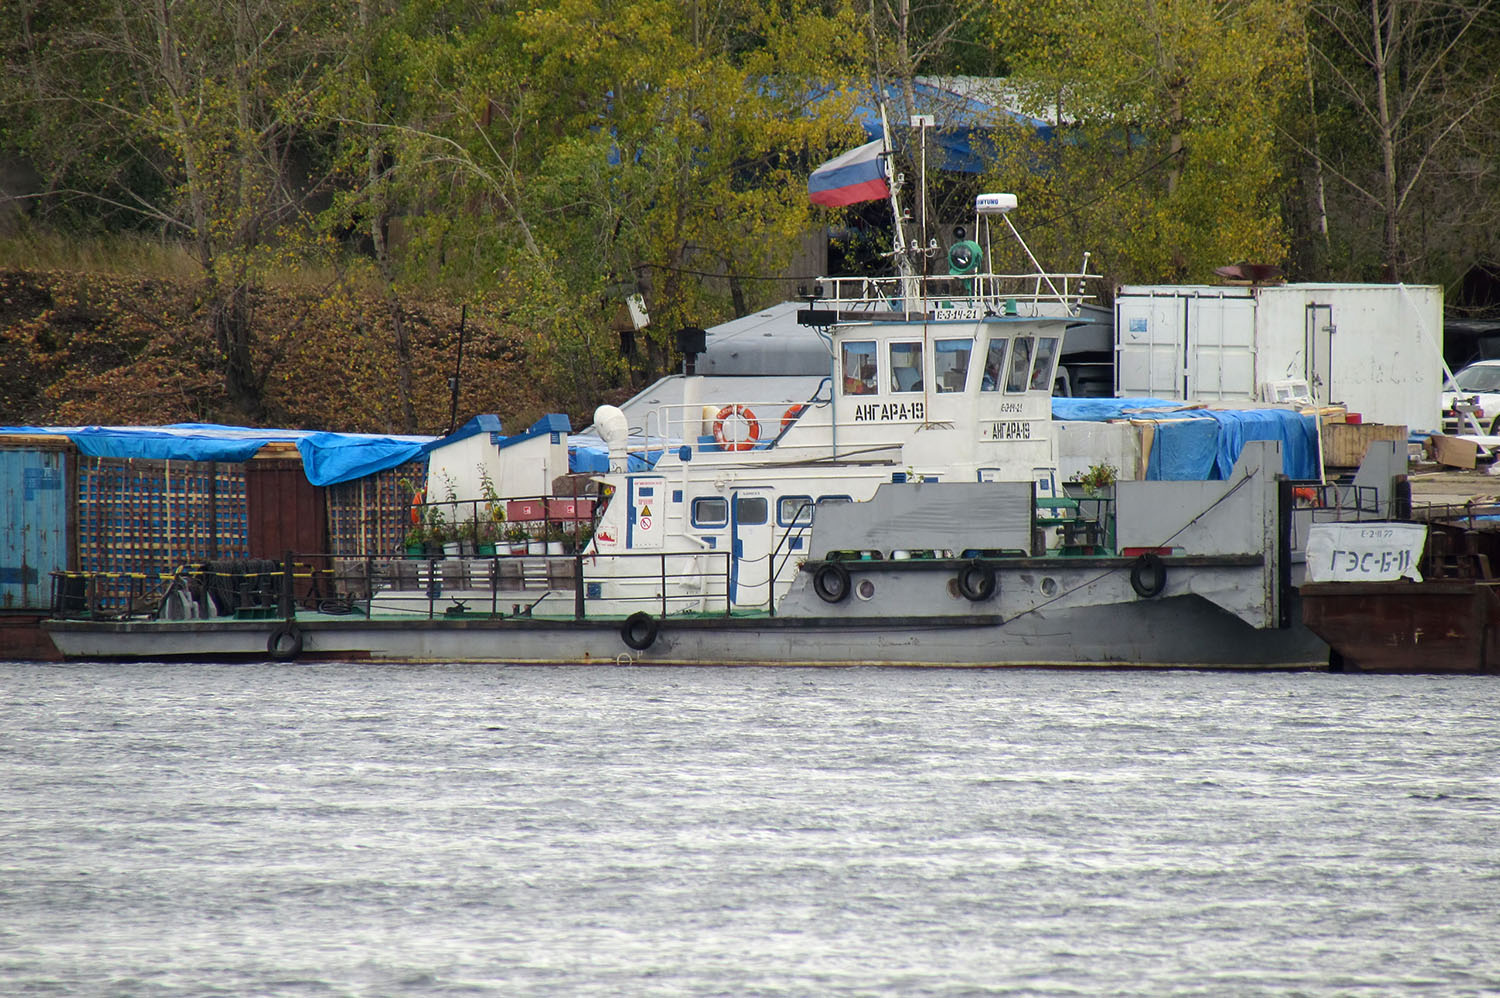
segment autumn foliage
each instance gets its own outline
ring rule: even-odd
[[[218,358],[205,334],[204,305],[193,282],[93,274],[0,270],[0,422],[11,425],[144,424],[242,421],[227,397]],[[382,296],[372,293],[323,293],[308,289],[262,288],[253,295],[257,326],[270,334],[257,337],[257,367],[265,372],[263,426],[385,433],[399,426],[399,404],[393,389],[395,365]],[[461,318],[465,327],[457,418],[460,423],[477,412],[498,413],[508,428],[522,428],[547,411],[538,379],[526,375],[527,345],[523,331],[501,327],[446,303],[407,301],[406,310],[413,337],[414,392],[420,433],[443,433],[452,409],[448,379],[454,372]],[[574,425],[591,421],[589,412],[576,412]]]

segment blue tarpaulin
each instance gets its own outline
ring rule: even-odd
[[[1234,410],[1186,408],[1181,401],[1146,398],[1112,399],[1080,398],[1055,398],[1051,401],[1054,418],[1064,420],[1104,421],[1114,419],[1153,420],[1156,425],[1146,473],[1147,480],[1222,480],[1228,477],[1247,440],[1278,440],[1282,442],[1283,472],[1292,479],[1309,480],[1319,477],[1317,423],[1313,416],[1278,408]]]
[[[569,471],[575,473],[607,473],[609,469],[608,448],[598,436],[590,434],[572,435],[569,440]],[[660,449],[640,449],[640,443],[632,440],[627,457],[627,471],[631,473],[648,471],[653,468],[664,452]]]
[[[308,480],[318,486],[337,484],[393,467],[421,456],[433,437],[340,433],[318,431],[250,428],[198,423],[183,423],[157,427],[103,426],[55,427],[0,427],[0,434],[47,434],[67,436],[86,456],[97,457],[237,463],[249,460],[263,445],[275,442],[296,442]]]

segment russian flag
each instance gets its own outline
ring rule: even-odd
[[[885,198],[891,195],[883,163],[884,142],[880,138],[841,155],[817,168],[810,176],[808,186],[811,203],[829,206],[838,206]]]

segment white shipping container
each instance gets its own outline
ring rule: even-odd
[[[1437,286],[1329,284],[1292,284],[1259,288],[1195,286],[1124,286],[1116,297],[1116,385],[1120,396],[1146,396],[1199,401],[1248,401],[1268,398],[1276,383],[1305,382],[1312,397],[1321,404],[1342,404],[1368,421],[1426,430],[1440,429],[1442,294]]]

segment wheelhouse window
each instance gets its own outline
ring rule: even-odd
[[[1058,337],[1039,337],[1037,343],[1030,384],[1030,389],[1051,391],[1052,372],[1059,342]]]
[[[876,394],[877,388],[876,345],[874,341],[846,341],[841,347],[841,357],[843,392],[847,395]]]
[[[695,499],[692,504],[691,520],[694,527],[721,527],[728,524],[728,505],[727,500],[721,497],[700,497]]]
[[[1007,340],[1003,338],[994,338],[989,341],[985,362],[985,367],[981,382],[981,391],[990,392],[998,392],[1001,386]]]
[[[970,361],[973,350],[973,341],[970,337],[961,339],[940,339],[935,342],[935,374],[937,382],[937,389],[939,393],[962,392],[966,386]]]
[[[1013,343],[1009,368],[1005,384],[1005,392],[1010,393],[1020,393],[1027,391],[1030,374],[1032,357],[1034,350],[1033,338],[1029,336],[1017,336]]]
[[[922,344],[918,342],[890,343],[891,391],[895,393],[921,392],[924,386],[922,372],[923,357]]]

